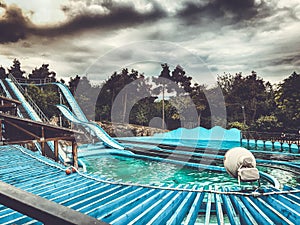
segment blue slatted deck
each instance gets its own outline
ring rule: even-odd
[[[271,187],[264,189],[265,195],[256,197],[249,195],[229,195],[222,193],[230,191],[225,187],[221,188],[183,185],[175,186],[148,187],[143,185],[125,184],[118,182],[102,180],[95,175],[74,173],[66,176],[65,167],[21,147],[7,146],[0,146],[0,179],[5,182],[27,191],[101,220],[113,224],[242,224],[300,224],[300,187],[295,188],[285,187],[283,191],[291,191],[295,193],[271,194],[280,190]],[[0,224],[39,224],[41,223],[10,209],[0,205]],[[223,191],[217,193],[213,190]]]

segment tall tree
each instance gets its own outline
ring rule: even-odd
[[[283,124],[283,126],[286,130],[293,131],[297,131],[300,127],[300,75],[295,72],[293,72],[293,73],[280,84],[279,83],[278,89],[276,92],[276,96],[275,100],[278,108],[278,112],[277,113],[280,120]]]
[[[153,90],[155,94],[160,93],[162,93],[162,129],[165,129],[165,91],[170,92],[174,91],[172,90],[174,89],[170,87],[173,85],[169,85],[172,80],[170,73],[169,65],[166,63],[162,64],[161,63],[162,70],[158,78],[155,78],[153,79],[154,83],[158,86]]]
[[[39,68],[37,68],[33,69],[31,74],[29,74],[29,79],[35,80],[35,82],[40,82],[46,83],[55,82],[56,80],[56,73],[54,71],[50,71],[49,68],[49,64],[41,64],[43,65]]]
[[[78,103],[81,108],[87,117],[89,119],[94,120],[96,115],[95,114],[96,101],[98,96],[99,91],[99,87],[91,84],[89,79],[85,76],[84,75],[81,79],[78,75],[74,79],[70,78],[70,82],[69,83],[71,91]]]
[[[25,71],[21,70],[21,64],[19,60],[15,59],[13,60],[13,64],[10,68],[9,70],[8,68],[8,72],[14,76],[15,78],[20,79],[25,79],[25,77],[23,76],[25,73]]]
[[[194,84],[191,94],[191,97],[196,107],[197,112],[198,114],[198,118],[197,123],[199,127],[201,124],[201,119],[202,113],[208,106],[208,104],[204,91],[206,88],[204,85],[200,85],[196,83],[197,84]]]
[[[183,68],[179,65],[178,64],[172,72],[172,76],[171,77],[172,81],[173,81],[178,84],[179,87],[184,89],[183,90],[187,93],[191,93],[193,89],[191,86],[191,83],[192,77],[186,75],[186,73]]]
[[[78,76],[77,74],[75,78],[70,77],[70,81],[68,82],[69,84],[69,88],[72,94],[74,95],[74,94],[79,83],[81,78],[79,75]]]
[[[96,118],[99,120],[106,120],[110,121],[111,110],[117,97],[121,98],[121,100],[118,98],[118,106],[119,110],[118,115],[114,115],[119,122],[125,122],[125,118],[127,118],[128,112],[128,106],[133,104],[133,102],[138,101],[140,97],[144,91],[149,92],[149,87],[144,76],[135,70],[129,71],[126,67],[120,72],[114,72],[110,78],[102,85],[100,93],[97,102],[96,109],[98,117]],[[139,78],[139,82],[133,82],[138,80]]]
[[[244,125],[248,125],[250,126],[255,124],[256,120],[262,116],[268,116],[270,111],[274,110],[274,105],[270,99],[272,96],[272,87],[270,83],[266,83],[262,78],[258,77],[255,71],[252,71],[251,74],[245,77],[240,73],[238,73],[234,76],[226,74],[224,77],[219,77],[218,82],[222,90],[225,97],[225,101],[227,106],[227,112],[228,122],[244,121]]]

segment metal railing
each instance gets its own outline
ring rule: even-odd
[[[19,83],[26,84],[48,84],[56,81],[55,80],[54,78],[45,78],[41,79],[37,78],[15,78]]]
[[[242,131],[242,139],[253,140],[271,141],[272,142],[286,143],[290,145],[292,144],[296,144],[300,149],[300,134],[296,134],[275,132],[266,132],[248,131]]]
[[[47,117],[43,112],[38,106],[26,92],[22,86],[21,86],[17,80],[13,75],[9,74],[8,76],[11,80],[16,86],[19,90],[24,96],[29,104],[37,114],[43,122],[50,123],[49,119]]]

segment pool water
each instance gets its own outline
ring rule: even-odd
[[[135,158],[109,155],[101,156],[84,157],[83,160],[87,167],[87,171],[103,176],[108,179],[121,180],[124,182],[128,182],[159,185],[164,184],[197,184],[203,186],[209,185],[226,186],[237,186],[237,180],[231,177],[226,173],[220,173],[213,171],[193,169],[172,164],[147,160],[143,160]]]

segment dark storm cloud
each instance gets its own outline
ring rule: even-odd
[[[110,10],[108,14],[98,14],[94,15],[88,14],[80,14],[73,18],[69,21],[62,25],[55,27],[50,27],[43,29],[40,28],[33,30],[33,33],[39,35],[58,35],[62,33],[66,34],[70,34],[87,30],[92,29],[99,29],[108,30],[129,27],[145,23],[146,22],[154,22],[159,19],[165,16],[165,12],[160,8],[158,6],[153,8],[150,12],[142,13],[135,10],[133,6],[127,5],[122,5],[118,6],[114,6],[109,9]],[[63,10],[67,10],[66,8]]]
[[[204,18],[213,20],[217,20],[221,19],[223,24],[234,24],[239,23],[246,20],[257,19],[264,17],[270,16],[271,9],[267,7],[263,0],[262,2],[256,5],[254,0],[213,0],[205,4],[201,4],[194,2],[189,1],[185,3],[184,7],[178,12],[178,16],[183,19],[190,24],[198,24],[202,22]]]
[[[136,10],[133,5],[107,4],[105,5],[108,10],[108,13],[102,14],[82,13],[77,15],[73,15],[70,19],[65,22],[56,25],[44,26],[38,26],[33,24],[30,19],[25,16],[20,8],[14,5],[12,6],[7,6],[3,3],[1,3],[0,7],[4,9],[5,13],[0,18],[0,28],[1,32],[0,39],[0,43],[16,42],[22,39],[26,39],[26,36],[33,35],[49,37],[73,34],[93,29],[104,30],[120,29],[120,28],[136,26],[148,22],[154,22],[159,19],[166,16],[165,11],[156,4],[154,4],[152,10],[143,13]],[[70,10],[67,6],[62,9],[66,12]]]
[[[3,3],[0,3],[0,7],[4,9],[6,11],[5,12],[1,18],[0,16],[0,32],[1,30],[0,39],[0,43],[16,42],[21,39],[25,38],[29,31],[29,27],[32,26],[32,25],[29,19],[24,16],[21,9],[16,6],[7,6]]]
[[[281,57],[283,58],[277,59],[272,59],[272,61],[268,63],[273,66],[280,65],[293,65],[299,67],[300,65],[300,55],[298,54],[292,54],[290,55]]]

